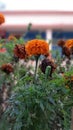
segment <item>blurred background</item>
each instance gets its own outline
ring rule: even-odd
[[[32,27],[31,28],[26,35],[24,35],[25,40],[33,39],[34,38],[38,35],[40,34],[41,38],[45,39],[47,41],[51,40],[50,48],[54,50],[60,49],[59,48],[56,44],[58,39],[66,39],[73,38],[73,0],[37,0],[11,0],[13,1],[5,0],[0,0],[0,12],[2,12],[5,16],[6,21],[5,22],[0,28],[0,37],[2,38],[6,38],[11,34],[15,35],[18,39],[19,38],[26,32],[28,24]]]

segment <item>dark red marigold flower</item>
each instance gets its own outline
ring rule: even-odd
[[[70,59],[71,52],[70,49],[64,46],[62,49],[62,53],[69,59]]]
[[[58,42],[58,46],[63,47],[65,45],[65,41],[63,40],[59,40]]]
[[[41,72],[42,71],[45,75],[46,67],[49,66],[51,67],[50,75],[49,75],[51,78],[52,74],[56,68],[56,66],[53,61],[46,58],[45,58],[40,65]]]
[[[12,64],[8,63],[7,64],[3,64],[1,67],[1,70],[5,72],[7,74],[11,74],[9,73],[13,72],[13,68]]]
[[[59,45],[62,49],[62,53],[69,59],[70,59],[70,57],[73,53],[73,39],[70,39],[65,41],[63,40],[59,40],[58,43],[58,47]]]
[[[73,46],[70,50],[71,54],[73,54]]]
[[[23,44],[17,44],[19,45],[15,45],[14,51],[14,55],[19,58],[21,59],[25,59],[27,55],[25,49],[25,45]]]

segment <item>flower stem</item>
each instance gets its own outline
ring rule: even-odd
[[[37,72],[38,62],[39,56],[35,56],[35,68],[34,77],[34,81],[36,81],[37,77],[36,79]]]

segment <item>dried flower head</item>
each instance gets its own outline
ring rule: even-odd
[[[58,42],[58,46],[63,47],[65,45],[65,41],[63,40],[59,40]]]
[[[70,49],[64,46],[62,49],[62,53],[69,59],[70,59],[70,55],[71,55]]]
[[[31,40],[27,42],[25,47],[26,49],[27,54],[30,56],[35,55],[33,56],[42,55],[47,55],[49,52],[49,45],[46,41],[38,39],[34,39],[32,40]]]
[[[5,22],[5,18],[3,14],[0,13],[0,25],[4,23]]]
[[[53,61],[46,58],[41,62],[40,67],[41,70],[45,75],[46,67],[49,66],[51,67],[50,75],[48,76],[52,76],[52,74],[56,68],[56,66],[54,62]]]
[[[15,46],[14,51],[14,55],[19,58],[21,59],[25,59],[27,56],[25,49],[25,45],[23,44],[18,44],[16,45]]]
[[[9,73],[13,72],[13,68],[12,64],[8,63],[7,64],[3,64],[1,67],[1,70],[5,72],[7,74],[11,74]]]
[[[73,39],[70,39],[65,41],[64,40],[60,40],[58,43],[58,45],[62,48],[62,52],[69,60],[72,53],[73,55]]]

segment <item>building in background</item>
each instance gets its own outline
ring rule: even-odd
[[[48,41],[52,39],[50,46],[53,50],[56,50],[58,48],[56,44],[59,39],[64,39],[73,38],[73,9],[72,4],[73,6],[73,1],[57,0],[46,0],[46,3],[45,0],[39,2],[39,0],[31,0],[31,2],[29,2],[29,0],[25,1],[27,0],[20,1],[16,0],[15,1],[3,0],[5,7],[4,9],[0,9],[0,13],[1,11],[5,16],[6,21],[0,28],[0,30],[4,31],[1,33],[0,34],[1,35],[7,37],[11,33],[12,35],[12,33],[17,36],[21,36],[22,35],[26,32],[28,24],[31,23],[32,25],[31,30],[24,36],[25,40],[32,39],[36,37],[36,35],[40,34],[42,38],[47,40]]]

